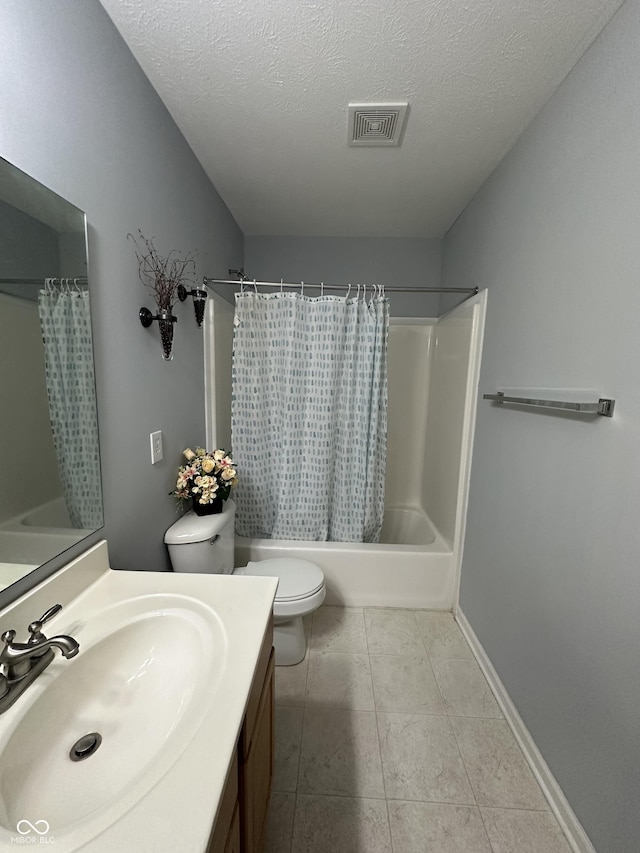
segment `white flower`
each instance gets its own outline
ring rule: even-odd
[[[212,452],[207,452],[203,447],[196,447],[195,451],[190,448],[184,449],[183,454],[188,462],[179,468],[175,488],[172,494],[183,500],[193,498],[202,504],[212,503],[216,496],[217,492],[221,491],[224,498],[228,497],[230,489],[238,483],[237,473],[232,458],[222,449],[217,449]]]

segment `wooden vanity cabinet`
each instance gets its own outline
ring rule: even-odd
[[[267,672],[260,686],[254,684],[257,699],[255,717],[250,718],[248,712],[238,746],[241,853],[260,853],[267,814],[273,773],[274,739],[274,653],[272,648],[267,663]]]
[[[224,791],[222,796],[214,829],[207,848],[207,853],[240,853],[239,809],[238,796],[238,760],[235,756],[228,773]]]
[[[274,753],[274,665],[273,632],[271,624],[266,632],[259,656],[234,760],[230,768],[207,853],[260,853],[262,844],[272,782]]]

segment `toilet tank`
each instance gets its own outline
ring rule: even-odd
[[[206,516],[196,516],[192,509],[186,513],[167,530],[164,539],[168,549],[173,571],[178,572],[229,574],[233,571],[234,561],[234,537],[235,503],[230,499],[225,502],[223,512]]]

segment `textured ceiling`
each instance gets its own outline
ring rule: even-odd
[[[620,0],[182,0],[100,0],[245,233],[267,235],[437,237],[442,235],[621,4]],[[355,148],[347,146],[348,102],[410,102],[410,114],[401,147]]]

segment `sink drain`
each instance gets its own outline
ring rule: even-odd
[[[69,755],[70,759],[75,762],[83,760],[93,755],[100,745],[102,741],[102,736],[96,732],[92,732],[78,739],[71,749]]]

